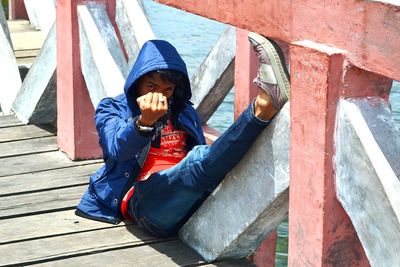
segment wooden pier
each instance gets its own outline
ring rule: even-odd
[[[25,66],[29,69],[40,50],[43,44],[46,37],[46,34],[41,31],[35,30],[30,24],[29,20],[9,20],[8,24],[16,58],[18,66]]]
[[[78,217],[74,214],[75,207],[87,186],[89,176],[103,163],[99,160],[72,161],[57,148],[55,129],[50,125],[24,125],[13,116],[1,116],[0,122],[0,266],[20,266],[38,264],[53,266],[205,266],[254,266],[246,260],[208,264],[204,262],[200,256],[176,238],[160,239],[150,236],[131,223],[123,223],[115,225],[92,221]]]

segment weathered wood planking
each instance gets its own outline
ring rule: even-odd
[[[183,244],[178,240],[171,241],[152,244],[145,246],[140,246],[110,251],[106,251],[102,253],[69,258],[58,261],[53,261],[42,265],[47,266],[97,266],[133,266],[137,267],[160,266],[164,267],[173,266],[180,266],[191,265],[196,266],[204,262],[199,255]]]
[[[0,197],[0,219],[9,218],[19,216],[25,216],[41,212],[56,211],[61,209],[74,208],[78,203],[87,186],[80,186],[46,191],[19,195]]]
[[[2,128],[0,132],[0,143],[5,142],[21,140],[36,138],[43,137],[54,136],[54,132],[50,132],[51,129],[52,131],[52,126],[42,126],[43,128],[33,125],[26,125],[22,126],[5,128]]]
[[[89,176],[97,170],[103,163],[96,163],[82,166],[75,166],[67,168],[58,169],[39,172],[13,175],[0,178],[0,196],[11,195],[47,189],[51,189],[70,186],[87,184],[89,180]]]
[[[93,254],[102,259],[103,252],[109,250],[123,249],[129,247],[144,245],[150,242],[159,242],[163,240],[150,236],[139,229],[134,224],[126,227],[118,227],[78,233],[74,233],[66,235],[49,237],[33,240],[17,243],[13,243],[0,246],[0,265],[4,265],[15,264],[19,265],[24,264],[31,264],[39,262],[48,261],[79,255]],[[98,266],[106,266],[102,262],[105,258],[97,262]],[[132,263],[134,262],[134,257],[129,256]],[[68,263],[67,266],[73,266]],[[79,264],[74,266],[83,266]]]
[[[29,140],[25,140],[15,141],[0,143],[0,158],[14,156],[19,156],[23,155],[36,153],[40,152],[44,152],[57,151],[58,147],[55,136],[51,136],[47,137]]]
[[[25,50],[21,50],[15,51],[15,56],[18,58],[35,57],[36,57],[40,50],[38,49],[27,49]]]
[[[5,158],[0,159],[0,177],[19,174],[49,170],[53,169],[69,167],[74,166],[84,165],[101,162],[101,160],[72,161],[64,154],[58,150],[54,152],[48,152],[36,154],[26,155],[17,157],[13,157]]]
[[[256,267],[256,265],[252,263],[245,259],[241,259],[241,260],[228,261],[222,262],[218,262],[213,264],[201,265],[203,267],[212,267],[216,266],[221,267]]]
[[[110,224],[86,219],[75,215],[73,210],[68,210],[66,211],[52,212],[25,217],[20,217],[0,220],[0,245],[48,237],[64,235],[80,232],[84,232],[115,227],[124,227],[132,223],[127,222],[126,224],[123,222],[118,225]]]
[[[13,115],[6,115],[4,116],[0,116],[0,128],[10,127],[15,126],[20,126],[25,125],[20,121]]]

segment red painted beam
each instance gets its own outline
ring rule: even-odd
[[[77,0],[58,0],[56,4],[57,50],[57,139],[60,150],[64,152],[73,160],[101,157],[101,150],[99,146],[97,132],[94,125],[94,108],[91,102],[81,70],[80,59],[80,47],[78,21],[77,10],[77,5],[83,1]]]
[[[25,5],[23,0],[9,0],[8,4],[9,12],[9,19],[12,20],[20,19],[24,19],[29,20]]]
[[[400,81],[400,21],[400,6],[395,6],[378,2],[354,0],[339,0],[323,1],[307,0],[299,1],[279,0],[261,1],[255,0],[241,1],[223,0],[219,1],[191,0],[156,0],[162,3],[241,28],[260,33],[267,36],[290,43],[302,40],[310,40],[317,43],[327,44],[346,51],[346,55],[355,66]]]

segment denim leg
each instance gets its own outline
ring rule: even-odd
[[[237,164],[269,122],[261,121],[253,115],[253,103],[211,146],[202,145],[194,147],[180,163],[169,169],[151,175],[148,180],[135,183],[135,192],[130,203],[130,212],[141,226],[156,236],[168,236],[176,234],[178,230],[195,211],[205,199],[216,187],[230,170]]]

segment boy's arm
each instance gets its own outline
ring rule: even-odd
[[[95,116],[96,126],[99,136],[99,142],[105,154],[115,160],[120,161],[125,161],[138,156],[142,149],[151,141],[153,134],[143,134],[139,132],[135,126],[136,118],[131,118],[127,119],[122,116],[123,113],[120,108],[121,104],[119,101],[112,98],[106,98],[101,101],[97,107]]]

